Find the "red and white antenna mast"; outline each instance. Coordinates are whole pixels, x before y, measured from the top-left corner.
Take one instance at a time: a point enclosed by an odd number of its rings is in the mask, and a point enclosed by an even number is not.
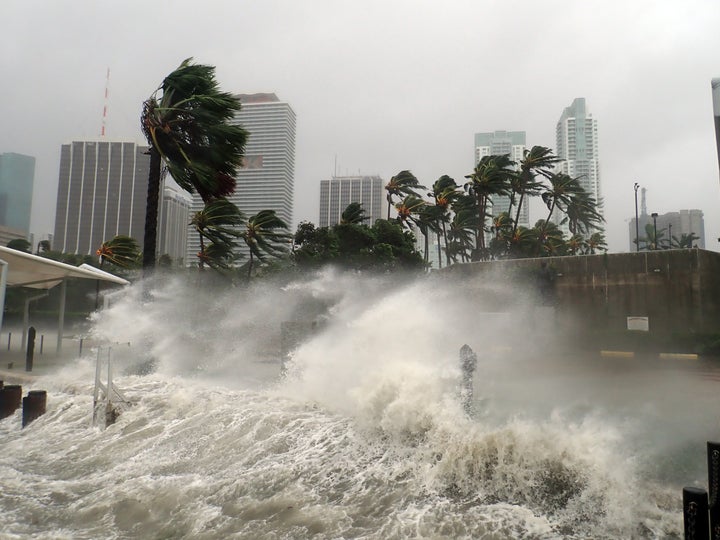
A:
[[[105,138],[106,132],[106,123],[108,104],[109,85],[110,69],[108,68],[107,70],[105,91],[104,98],[104,102],[102,120],[101,131],[100,136]]]

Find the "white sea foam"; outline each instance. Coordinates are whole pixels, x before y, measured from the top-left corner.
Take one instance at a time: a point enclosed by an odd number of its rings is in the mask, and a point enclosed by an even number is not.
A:
[[[137,287],[95,319],[93,337],[112,347],[118,385],[132,403],[107,430],[91,426],[93,354],[37,382],[48,390],[48,413],[22,430],[18,415],[0,422],[0,510],[8,537],[85,538],[305,538],[655,538],[681,534],[679,487],[648,461],[679,446],[654,433],[685,413],[681,408],[668,411],[652,392],[625,391],[613,374],[579,358],[545,358],[528,330],[521,335],[531,347],[519,347],[515,326],[524,314],[499,314],[461,286],[433,278],[398,285],[381,278],[365,279],[324,271],[308,281],[281,287],[270,285],[218,295],[174,281],[156,290],[149,303]],[[467,342],[478,355],[473,416],[468,418],[459,399],[459,348]],[[280,326],[287,320],[320,321],[293,354],[284,377],[280,377]],[[682,392],[692,383],[674,380]],[[685,426],[684,440],[697,435]],[[651,453],[648,437],[659,442]],[[145,374],[149,358],[155,369]]]

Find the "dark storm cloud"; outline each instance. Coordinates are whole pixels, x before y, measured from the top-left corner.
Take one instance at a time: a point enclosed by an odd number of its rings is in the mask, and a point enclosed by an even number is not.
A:
[[[554,147],[555,122],[575,97],[584,97],[599,125],[601,176],[611,250],[627,250],[627,220],[634,214],[632,184],[637,181],[648,188],[648,205],[659,212],[698,207],[705,212],[707,241],[720,235],[717,174],[709,80],[720,75],[720,8],[715,1],[584,1],[458,1],[442,3],[423,1],[217,1],[200,4],[183,0],[152,2],[55,2],[4,0],[0,6],[0,71],[2,75],[0,152],[14,151],[37,156],[33,230],[40,235],[52,230],[60,144],[69,140],[100,135],[106,69],[111,68],[107,137],[143,141],[137,122],[142,102],[184,57],[215,65],[222,88],[235,92],[274,92],[292,105],[298,115],[295,218],[317,221],[318,181],[332,174],[337,162],[338,173],[377,173],[387,177],[408,167],[427,185],[444,173],[461,180],[472,169],[473,133],[501,129],[527,131],[528,143]]]

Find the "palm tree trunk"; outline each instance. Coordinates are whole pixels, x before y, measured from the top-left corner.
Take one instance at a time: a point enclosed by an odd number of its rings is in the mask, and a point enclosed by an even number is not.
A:
[[[556,206],[556,203],[557,199],[553,197],[553,201],[550,210],[549,214],[543,225],[543,229],[542,230],[543,234],[546,232],[549,221]]]
[[[436,237],[437,235],[438,251],[438,267],[442,269],[442,255],[441,240],[441,236],[439,231],[438,230]]]
[[[249,257],[250,255],[248,266],[248,281],[251,277],[251,275],[253,263],[253,253],[251,249],[250,252]]]
[[[427,229],[423,230],[421,229],[422,234],[423,232],[424,240],[424,262],[427,263],[429,262],[429,248],[428,233]]]
[[[149,151],[150,155],[146,215],[143,248],[143,273],[145,277],[149,277],[155,267],[157,234],[157,224],[159,204],[159,195],[161,175],[161,158],[160,154],[154,146],[151,146]]]
[[[518,226],[519,217],[520,215],[524,197],[524,193],[521,193],[520,196],[516,213],[515,220],[513,226],[512,236],[514,237],[516,233]]]

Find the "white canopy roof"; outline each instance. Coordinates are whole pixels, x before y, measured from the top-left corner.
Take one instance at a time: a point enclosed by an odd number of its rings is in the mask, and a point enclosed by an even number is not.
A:
[[[80,278],[105,281],[127,286],[128,281],[112,274],[86,265],[77,267],[27,253],[9,248],[0,246],[0,260],[5,261],[8,267],[7,272],[7,286],[20,286],[38,289],[49,289],[60,283],[64,278]]]

